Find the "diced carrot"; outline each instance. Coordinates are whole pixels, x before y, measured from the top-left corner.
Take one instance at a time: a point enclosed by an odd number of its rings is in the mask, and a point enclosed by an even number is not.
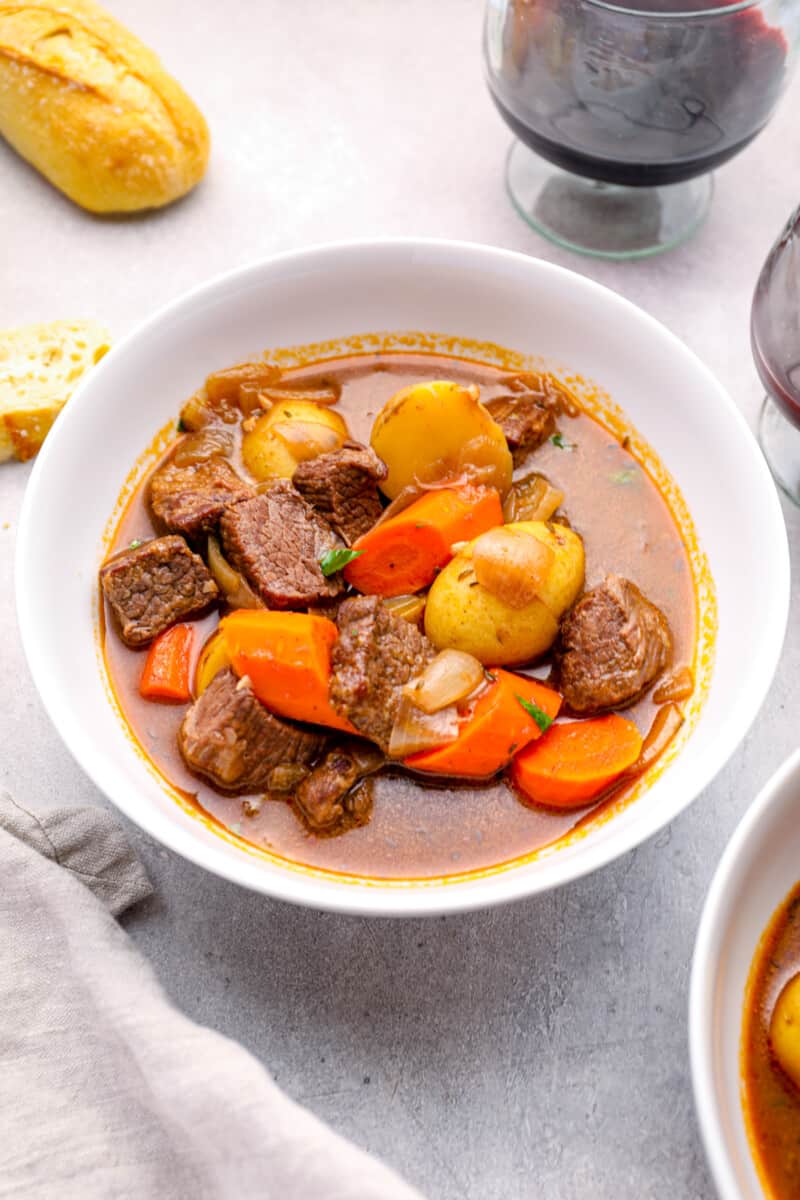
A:
[[[555,808],[582,807],[597,799],[638,759],[642,746],[642,737],[633,722],[616,714],[553,726],[541,741],[528,747],[514,759],[511,769],[512,782],[524,797],[540,805]]]
[[[139,690],[143,698],[156,701],[187,702],[191,699],[190,681],[191,677],[191,661],[194,638],[194,627],[189,624],[176,624],[163,632],[151,644],[141,676]]]
[[[457,740],[445,746],[413,755],[404,760],[405,765],[416,770],[457,777],[486,778],[503,769],[517,752],[542,735],[542,728],[556,717],[561,705],[561,698],[556,692],[535,680],[499,669],[493,669],[490,673],[493,678],[491,685],[479,696],[461,724]],[[539,711],[538,719],[521,701]]]
[[[425,493],[401,512],[378,525],[357,540],[351,548],[360,555],[346,566],[344,576],[349,584],[363,593],[390,597],[417,592],[431,583],[437,573],[453,556],[452,546],[456,543],[471,540],[492,527],[503,524],[503,514],[499,495],[494,488],[466,486],[459,488],[436,489]]]
[[[233,670],[241,677],[247,676],[258,699],[276,714],[308,723],[355,732],[351,723],[337,713],[330,704],[328,691],[331,672],[330,651],[338,636],[336,625],[326,618],[314,614],[243,609],[233,612],[220,623]]]

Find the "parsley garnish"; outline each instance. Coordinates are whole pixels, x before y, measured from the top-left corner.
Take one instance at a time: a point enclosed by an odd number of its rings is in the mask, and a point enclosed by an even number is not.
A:
[[[561,432],[558,432],[550,437],[550,442],[558,448],[566,451],[570,451],[574,449],[574,444],[566,442]]]
[[[142,545],[143,545],[143,539],[136,538],[130,542],[129,549],[136,549]]]
[[[361,555],[364,551],[356,551],[346,548],[337,548],[326,553],[319,561],[320,568],[324,576],[328,577],[341,570],[352,561]]]
[[[611,481],[617,484],[626,485],[632,483],[637,477],[637,473],[635,468],[625,468],[611,474]]]
[[[517,700],[533,719],[542,733],[547,732],[553,722],[546,712],[534,702],[526,700],[518,694],[514,694]]]

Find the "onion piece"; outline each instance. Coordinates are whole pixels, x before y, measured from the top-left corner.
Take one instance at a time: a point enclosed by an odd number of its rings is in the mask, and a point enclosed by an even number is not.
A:
[[[193,432],[203,429],[210,423],[219,419],[220,414],[211,407],[203,391],[198,391],[187,400],[180,411],[180,428]]]
[[[201,649],[195,670],[194,691],[195,697],[199,697],[221,670],[231,665],[224,634],[218,627]]]
[[[689,698],[694,690],[694,677],[691,669],[685,665],[675,669],[665,677],[653,694],[653,703],[660,704],[681,701]]]
[[[218,424],[209,424],[200,431],[188,433],[179,443],[170,460],[176,466],[183,467],[206,461],[217,456],[229,457],[233,450],[233,436],[229,430]]]
[[[210,534],[207,545],[207,553],[209,569],[230,607],[236,609],[242,608],[253,609],[266,607],[240,573],[231,567],[223,555],[216,537]]]
[[[276,423],[270,427],[270,432],[274,433],[284,444],[296,460],[299,463],[339,449],[342,443],[342,438],[336,430],[325,424],[309,421],[293,420]]]
[[[279,401],[308,401],[325,406],[332,406],[338,403],[341,395],[341,389],[334,384],[305,388],[301,386],[292,387],[288,383],[287,386],[266,387],[261,389],[261,394],[263,398],[262,407],[267,408]]]
[[[531,534],[499,525],[476,538],[472,550],[472,563],[477,581],[488,591],[510,607],[520,609],[532,603],[537,597],[553,565],[555,558],[554,551]]]
[[[482,664],[470,654],[452,649],[445,649],[435,656],[418,678],[404,687],[403,693],[418,709],[427,714],[437,713],[449,706],[457,704],[471,694],[486,678]]]
[[[504,517],[507,522],[526,521],[549,521],[562,503],[564,499],[564,493],[558,489],[554,488],[544,476],[534,472],[514,482],[503,506]]]
[[[255,384],[265,387],[274,386],[281,378],[281,369],[274,364],[262,360],[242,363],[210,374],[206,379],[205,390],[209,402],[213,407],[226,400],[238,402],[239,396],[239,387],[244,384]]]
[[[424,613],[427,596],[423,594],[411,594],[392,597],[384,600],[384,606],[397,616],[411,623],[419,624]]]
[[[685,718],[676,704],[670,703],[660,708],[655,717],[649,731],[644,740],[639,757],[635,763],[624,772],[622,778],[629,779],[639,776],[649,769],[665,750],[683,724]]]
[[[453,705],[433,714],[425,714],[405,696],[402,696],[392,731],[388,752],[388,757],[392,759],[401,759],[417,752],[442,746],[457,740],[459,724],[457,708]]]

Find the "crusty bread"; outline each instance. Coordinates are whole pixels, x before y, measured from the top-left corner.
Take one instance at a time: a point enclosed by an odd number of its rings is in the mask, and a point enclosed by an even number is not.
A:
[[[110,340],[107,331],[97,323],[89,321],[55,321],[21,327],[0,333],[0,462],[13,457],[24,461],[36,453],[55,419],[83,376],[108,351]]]
[[[193,188],[204,175],[209,151],[209,134],[203,116],[176,81],[165,72],[157,56],[93,0],[0,0],[0,135],[74,202],[95,213],[125,212],[167,205]]]

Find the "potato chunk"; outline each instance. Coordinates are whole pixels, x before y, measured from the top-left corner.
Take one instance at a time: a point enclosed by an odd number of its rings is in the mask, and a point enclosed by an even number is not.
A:
[[[372,448],[388,467],[388,477],[379,486],[391,500],[415,481],[427,482],[479,471],[476,481],[495,487],[502,497],[507,493],[511,485],[513,467],[511,455],[502,430],[479,401],[477,387],[440,380],[416,384],[401,390],[386,403],[374,422],[371,439]]]
[[[242,443],[242,457],[247,470],[259,481],[276,478],[290,479],[299,463],[340,448],[349,435],[347,426],[341,414],[327,407],[305,400],[280,400],[262,415],[245,434]]]
[[[769,1036],[772,1050],[779,1065],[796,1086],[800,1087],[800,972],[785,985],[778,998],[771,1017]]]
[[[549,568],[537,584],[537,597],[522,606],[511,605],[478,581],[472,559],[472,543],[466,547],[444,568],[431,586],[425,612],[425,633],[438,649],[453,648],[472,654],[487,666],[520,665],[537,659],[549,649],[556,637],[560,617],[574,602],[583,587],[585,564],[583,542],[574,531],[563,526],[538,522],[520,522],[504,528],[531,534],[553,553]]]

